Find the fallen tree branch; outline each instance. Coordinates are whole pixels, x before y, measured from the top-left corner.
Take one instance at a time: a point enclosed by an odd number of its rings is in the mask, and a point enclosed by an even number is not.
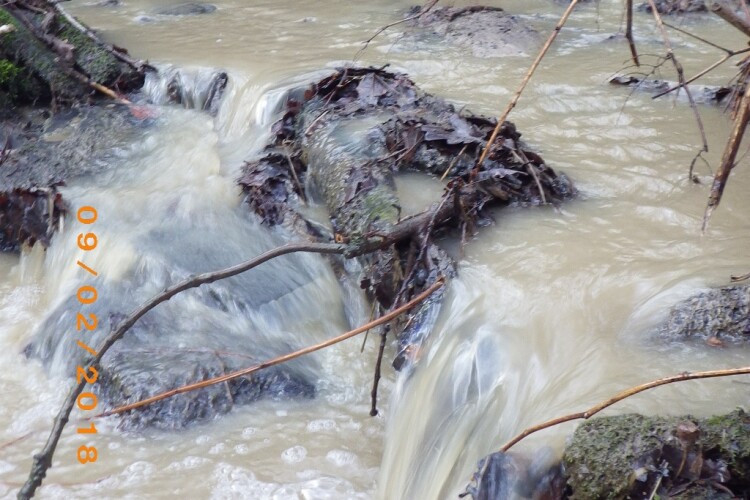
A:
[[[74,46],[53,36],[46,33],[40,29],[22,13],[18,12],[18,8],[8,6],[8,12],[32,34],[40,41],[46,44],[51,50],[59,55],[55,63],[57,69],[69,76],[122,104],[130,105],[131,102],[125,99],[107,87],[95,81],[83,73],[75,69],[74,64]],[[82,26],[76,22],[76,28]]]
[[[727,180],[731,171],[734,166],[736,157],[738,151],[750,117],[750,73],[747,72],[745,80],[745,92],[740,102],[736,117],[735,116],[734,127],[724,150],[721,163],[715,175],[706,209],[705,209],[702,227],[702,231],[705,233],[710,219],[714,210],[720,203]]]
[[[640,64],[638,55],[634,40],[632,27],[633,25],[633,0],[626,0],[626,31],[625,36],[628,42],[634,64],[638,67],[640,67]]]
[[[57,13],[65,18],[70,24],[88,37],[94,42],[105,49],[115,57],[130,66],[137,71],[142,71],[145,69],[152,71],[157,71],[155,67],[141,60],[135,60],[127,55],[127,52],[103,41],[90,29],[82,24],[73,16],[68,13],[60,4],[60,0],[54,1],[45,2],[52,6]]]
[[[559,424],[579,419],[588,419],[598,413],[612,405],[634,395],[656,387],[682,381],[750,374],[750,367],[742,367],[742,368],[718,370],[691,373],[687,372],[681,374],[659,379],[627,389],[608,399],[584,411],[556,418],[526,429],[501,447],[499,451],[506,452],[513,446],[528,436],[541,430],[555,426]]]
[[[278,357],[250,367],[192,384],[187,385],[126,405],[99,414],[91,418],[99,418],[113,415],[136,409],[170,397],[220,383],[251,374],[260,370],[286,362],[341,342],[373,328],[389,322],[408,310],[422,302],[438,289],[444,285],[445,279],[441,277],[422,293],[406,304],[373,321],[326,341]]]
[[[484,149],[473,170],[474,177],[479,169],[479,167],[486,159],[505,121],[510,113],[515,107],[521,95],[532,76],[546,54],[578,2],[578,0],[572,0],[552,32],[524,77],[516,92],[508,105],[500,117]]]
[[[123,320],[117,326],[97,349],[97,354],[88,362],[88,366],[98,367],[103,356],[140,318],[159,304],[169,300],[180,292],[242,273],[260,265],[276,257],[297,252],[311,252],[327,254],[343,254],[347,249],[346,245],[318,243],[299,243],[282,245],[246,262],[215,272],[204,273],[175,284],[145,303]],[[53,428],[42,452],[35,455],[28,479],[18,494],[19,500],[32,498],[36,489],[42,482],[49,468],[63,429],[67,422],[76,400],[87,384],[84,378],[71,390],[56,417]]]
[[[729,7],[720,2],[713,2],[710,7],[712,12],[720,17],[747,36],[750,37],[750,23],[747,21],[736,15],[732,8]]]

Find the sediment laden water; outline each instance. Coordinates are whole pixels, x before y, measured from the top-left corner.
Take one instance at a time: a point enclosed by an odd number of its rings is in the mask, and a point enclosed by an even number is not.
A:
[[[402,379],[386,368],[379,417],[369,417],[369,393],[376,346],[371,336],[362,354],[356,339],[322,353],[318,398],[311,400],[261,403],[234,410],[219,420],[178,433],[124,434],[114,428],[117,420],[100,422],[96,443],[102,452],[96,464],[80,466],[73,456],[82,439],[67,429],[40,498],[191,496],[201,498],[451,498],[462,489],[477,460],[529,425],[589,406],[630,385],[682,371],[747,365],[750,357],[744,347],[712,349],[697,343],[668,344],[654,337],[653,329],[671,304],[700,287],[725,284],[729,275],[748,272],[750,166],[743,156],[705,238],[698,234],[710,176],[699,162],[700,186],[687,181],[687,167],[699,144],[699,134],[683,98],[658,101],[606,85],[607,77],[629,62],[624,40],[608,38],[621,28],[620,1],[608,0],[578,8],[511,116],[526,139],[554,167],[571,175],[583,196],[559,208],[507,209],[496,212],[496,225],[481,230],[461,251],[456,242],[447,242],[459,261],[460,276],[451,284],[437,329],[426,346],[416,373]],[[137,236],[171,222],[239,210],[240,197],[234,182],[239,166],[265,142],[264,134],[280,106],[286,88],[315,71],[351,59],[364,39],[410,5],[404,1],[350,2],[265,2],[217,1],[218,11],[202,16],[169,19],[151,14],[157,2],[132,0],[112,9],[74,1],[67,6],[117,44],[154,63],[193,68],[182,74],[196,82],[212,68],[225,69],[231,78],[217,118],[191,110],[164,107],[152,132],[119,153],[121,163],[109,177],[72,183],[64,192],[74,205],[93,204],[100,208],[101,247],[90,265],[114,281],[138,258]],[[31,433],[0,451],[0,496],[11,496],[26,477],[32,453],[40,449],[70,381],[48,374],[20,353],[45,315],[81,284],[72,230],[67,226],[46,254],[37,248],[20,258],[0,255],[0,444]],[[392,29],[371,44],[361,62],[404,69],[424,88],[482,113],[496,114],[508,100],[533,56],[481,60],[445,47],[409,45]],[[606,411],[706,415],[748,404],[746,381],[725,379],[672,385],[630,399]],[[306,260],[319,273],[322,290],[295,298],[300,340],[334,336],[369,316],[354,290],[340,288],[321,258]],[[525,15],[543,32],[554,26],[562,8],[546,0],[488,2]],[[720,107],[701,107],[711,152],[707,157],[715,168],[730,126]],[[687,75],[698,71],[723,55],[716,50],[673,33]],[[518,446],[518,453],[558,455],[574,423],[537,434]],[[684,19],[680,25],[730,48],[741,48],[744,40],[717,20]],[[412,174],[399,186],[411,211],[433,199],[440,185]],[[663,53],[650,16],[638,15],[635,35],[643,54]],[[724,83],[735,69],[727,67],[707,80]],[[159,101],[163,80],[150,82],[149,93]],[[255,238],[267,241],[265,229],[255,227]],[[358,305],[346,317],[342,303]],[[207,252],[221,241],[205,239]],[[289,314],[271,306],[268,316]],[[660,74],[673,78],[664,64]]]

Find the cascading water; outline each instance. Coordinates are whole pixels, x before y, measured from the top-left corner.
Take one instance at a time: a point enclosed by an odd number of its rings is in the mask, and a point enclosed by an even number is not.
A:
[[[377,345],[350,341],[319,353],[315,399],[264,401],[234,409],[217,420],[176,432],[122,433],[113,418],[98,425],[101,456],[96,465],[80,466],[74,452],[83,440],[67,430],[41,493],[46,498],[182,495],[204,498],[452,498],[464,488],[477,461],[529,425],[590,406],[628,386],[681,371],[748,365],[745,348],[708,349],[699,343],[666,343],[651,333],[669,305],[702,286],[724,284],[730,274],[747,273],[747,191],[750,175],[745,158],[737,168],[706,238],[698,234],[707,188],[687,182],[686,168],[699,143],[689,108],[680,101],[657,101],[605,85],[606,78],[629,56],[623,41],[607,39],[620,28],[619,0],[579,7],[511,117],[521,132],[553,167],[572,176],[583,198],[555,209],[505,209],[495,213],[496,225],[483,229],[460,250],[457,242],[445,242],[459,259],[459,277],[450,285],[439,320],[414,372],[398,378],[388,369],[381,384],[381,417],[369,417],[369,394]],[[351,58],[364,40],[410,2],[271,2],[249,6],[233,0],[217,1],[218,11],[205,16],[143,23],[137,19],[154,8],[153,1],[134,0],[112,10],[71,1],[71,10],[140,57],[195,70],[180,70],[195,103],[206,91],[203,76],[226,70],[230,77],[217,115],[165,106],[136,140],[116,152],[112,167],[103,175],[71,182],[63,191],[73,206],[95,205],[100,213],[100,247],[86,261],[110,283],[141,273],[146,281],[138,300],[196,269],[188,262],[175,271],[169,264],[185,238],[185,248],[203,248],[201,271],[246,259],[284,237],[257,226],[242,210],[240,192],[234,183],[241,163],[258,153],[289,89],[319,76],[319,70]],[[20,354],[44,319],[81,284],[74,228],[67,224],[46,253],[37,247],[20,257],[0,255],[0,450],[0,495],[11,496],[25,479],[31,454],[41,448],[69,381]],[[281,333],[299,345],[330,337],[366,321],[370,312],[354,287],[341,288],[322,258],[308,256],[273,271],[275,280],[286,283],[301,268],[312,281],[249,318],[207,311],[196,294],[175,302],[171,314],[211,313],[218,322],[238,322],[234,327]],[[399,34],[387,32],[365,51],[364,63],[405,69],[423,88],[490,115],[504,105],[530,62],[526,57],[480,60],[449,48],[436,51],[399,45]],[[618,404],[608,414],[635,411],[650,414],[713,414],[747,403],[746,384],[738,379],[694,382],[662,388]],[[532,457],[558,456],[574,423],[536,434],[517,446],[516,453]],[[542,32],[551,29],[560,13],[548,0],[487,2],[531,17]],[[704,106],[702,110],[714,166],[730,127],[720,109]],[[694,73],[719,58],[711,49],[682,38],[685,73]],[[728,47],[742,47],[742,39],[710,19],[690,22],[690,29]],[[399,190],[413,207],[425,206],[435,195],[419,178],[408,177]],[[644,52],[660,52],[659,36],[647,17],[637,17],[636,34]],[[159,104],[172,75],[150,81],[147,94]],[[722,84],[730,69],[713,80]],[[168,225],[178,234],[160,233]]]

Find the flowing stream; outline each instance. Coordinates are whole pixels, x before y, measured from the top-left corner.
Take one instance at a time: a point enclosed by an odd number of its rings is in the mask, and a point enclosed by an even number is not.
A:
[[[511,116],[527,142],[554,168],[570,175],[582,193],[579,199],[557,208],[511,208],[495,211],[495,225],[481,229],[461,250],[457,241],[445,242],[459,259],[459,277],[451,282],[439,321],[412,376],[400,377],[386,364],[377,417],[369,417],[370,392],[377,342],[372,334],[361,353],[361,337],[319,353],[318,396],[312,400],[264,401],[236,409],[217,420],[176,432],[125,433],[116,429],[117,419],[101,421],[94,440],[77,436],[72,423],[65,432],[39,498],[344,498],[421,499],[453,498],[464,488],[477,461],[531,424],[588,407],[631,385],[684,371],[745,366],[750,359],[745,347],[711,348],[699,342],[672,343],[656,338],[654,329],[672,303],[702,287],[727,284],[730,275],[749,272],[750,164],[743,155],[705,237],[699,231],[711,177],[702,161],[695,166],[701,184],[688,182],[687,167],[700,146],[700,135],[684,96],[651,101],[650,96],[606,84],[607,78],[630,62],[621,32],[621,1],[606,0],[579,6]],[[275,238],[243,212],[236,179],[243,161],[258,153],[279,110],[285,90],[352,59],[367,38],[410,6],[409,1],[268,1],[216,0],[216,12],[192,17],[155,16],[156,0],[129,0],[114,8],[76,0],[65,7],[134,55],[165,68],[177,68],[198,88],[213,68],[228,72],[229,84],[217,116],[173,106],[159,107],[158,126],[118,153],[112,175],[73,182],[62,191],[74,206],[96,205],[101,243],[89,265],[112,281],[137,259],[149,231],[174,224],[205,245],[207,267],[225,232],[246,230],[257,243],[236,254],[237,263],[271,246]],[[74,228],[67,226],[46,252],[37,247],[22,256],[0,255],[0,496],[12,498],[27,476],[32,454],[40,450],[71,381],[47,372],[21,353],[44,316],[82,284]],[[536,52],[502,59],[478,59],[451,47],[408,42],[393,28],[371,42],[359,62],[405,71],[423,88],[482,114],[497,115],[507,103]],[[331,337],[367,321],[370,312],[358,292],[341,288],[323,258],[308,255],[300,261],[316,280],[289,299],[264,306],[268,329],[309,342]],[[629,399],[605,411],[610,415],[628,412],[709,415],[749,404],[746,380],[737,378],[674,384]],[[563,7],[549,0],[487,1],[521,15],[545,34],[555,25]],[[732,124],[720,106],[700,105],[710,151],[705,157],[715,169]],[[410,173],[399,182],[406,211],[417,212],[439,196],[439,181]],[[517,446],[517,453],[558,457],[575,424],[565,424],[532,436]],[[690,76],[721,57],[722,52],[672,31],[680,60]],[[677,18],[681,26],[729,48],[743,48],[744,39],[718,19]],[[636,15],[636,38],[646,64],[664,51],[650,15]],[[87,439],[101,450],[97,462],[80,466],[74,452]],[[715,85],[728,81],[736,68],[726,65],[706,79]],[[165,80],[151,79],[147,90],[155,101],[163,99]],[[277,280],[289,279],[296,271],[288,266],[278,268]],[[675,80],[668,62],[656,74]]]

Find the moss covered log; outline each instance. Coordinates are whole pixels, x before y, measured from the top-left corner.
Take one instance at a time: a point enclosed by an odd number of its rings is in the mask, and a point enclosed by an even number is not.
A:
[[[32,103],[43,104],[52,98],[56,104],[67,104],[84,100],[93,93],[91,81],[123,93],[140,88],[145,78],[142,71],[118,58],[109,47],[95,40],[87,33],[72,24],[56,9],[54,4],[43,0],[18,0],[0,5],[0,25],[11,25],[15,29],[0,36],[0,101],[12,105]]]

